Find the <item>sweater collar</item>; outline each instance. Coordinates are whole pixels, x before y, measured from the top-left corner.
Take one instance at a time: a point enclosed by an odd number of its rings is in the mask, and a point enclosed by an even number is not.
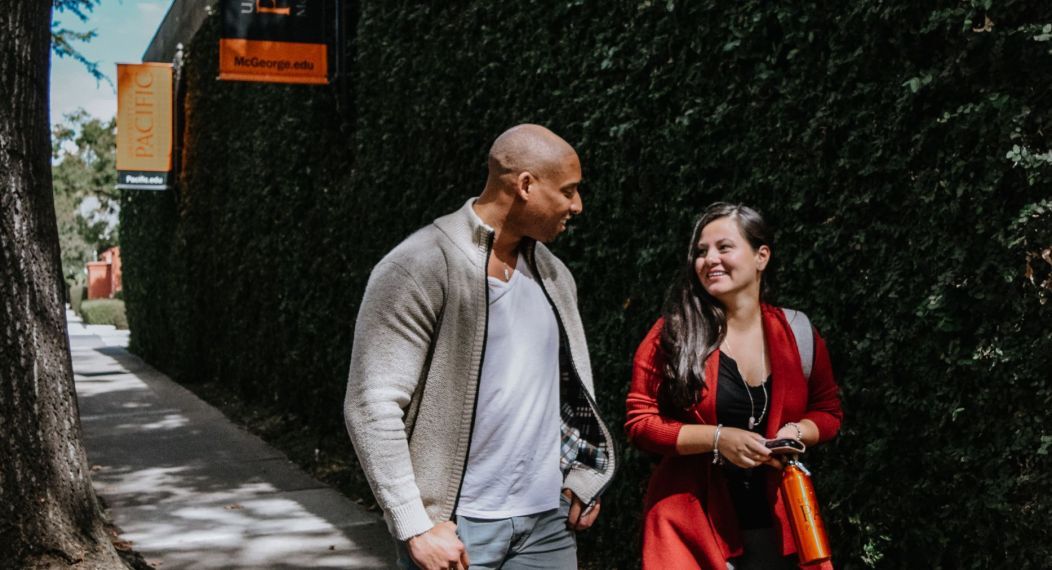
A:
[[[482,220],[474,210],[473,206],[478,197],[472,197],[466,201],[462,207],[451,214],[438,219],[435,223],[438,227],[448,234],[459,244],[470,242],[474,250],[486,252],[491,245],[490,240],[496,231]],[[536,242],[529,238],[523,238],[521,252],[531,267],[535,267],[535,250]]]
[[[472,207],[477,198],[473,197],[465,202],[463,206],[454,212],[438,218],[434,221],[434,225],[443,233],[476,265],[484,266],[485,262],[484,256],[490,246],[490,241],[494,233],[493,228],[483,222],[475,212]]]
[[[457,213],[463,213],[466,222],[471,230],[472,242],[476,247],[484,250],[488,248],[490,244],[490,240],[495,233],[494,229],[483,221],[474,210],[473,205],[477,201],[477,197],[472,197],[466,201]]]

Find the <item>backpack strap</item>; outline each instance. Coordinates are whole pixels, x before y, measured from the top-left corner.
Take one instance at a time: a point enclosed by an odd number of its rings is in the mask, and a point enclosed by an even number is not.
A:
[[[785,308],[781,308],[793,332],[801,362],[803,371],[805,378],[809,380],[813,366],[814,352],[814,339],[812,326],[809,319],[805,313],[791,309]]]

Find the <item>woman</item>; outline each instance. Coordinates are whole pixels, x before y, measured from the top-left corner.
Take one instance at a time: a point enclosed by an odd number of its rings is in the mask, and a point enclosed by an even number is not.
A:
[[[645,499],[643,554],[643,568],[728,570],[791,568],[795,547],[779,489],[781,464],[764,444],[768,439],[794,438],[811,447],[836,435],[843,415],[824,340],[814,334],[814,358],[810,378],[805,378],[794,335],[783,310],[763,302],[764,274],[772,254],[767,227],[757,212],[745,206],[717,203],[706,209],[695,226],[682,276],[670,289],[664,313],[641,343],[635,356],[632,384],[627,400],[626,433],[635,447],[662,456],[651,477]]]

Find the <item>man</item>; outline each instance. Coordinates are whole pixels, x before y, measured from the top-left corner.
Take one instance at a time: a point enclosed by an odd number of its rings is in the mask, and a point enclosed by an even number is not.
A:
[[[580,163],[574,148],[545,127],[519,124],[498,137],[489,152],[487,183],[480,197],[412,234],[379,262],[372,272],[357,318],[345,406],[346,425],[363,468],[399,548],[400,566],[428,570],[455,568],[576,568],[576,542],[573,532],[590,527],[599,513],[598,497],[613,477],[616,462],[611,434],[600,418],[592,393],[592,378],[584,332],[576,304],[576,287],[569,271],[544,245],[565,230],[568,220],[582,212]]]

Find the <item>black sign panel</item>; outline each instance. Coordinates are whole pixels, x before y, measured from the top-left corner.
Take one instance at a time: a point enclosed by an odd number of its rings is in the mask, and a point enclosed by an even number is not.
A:
[[[220,79],[291,83],[328,83],[328,34],[332,13],[331,4],[333,0],[224,0],[222,5],[223,13],[223,28],[220,43]]]

